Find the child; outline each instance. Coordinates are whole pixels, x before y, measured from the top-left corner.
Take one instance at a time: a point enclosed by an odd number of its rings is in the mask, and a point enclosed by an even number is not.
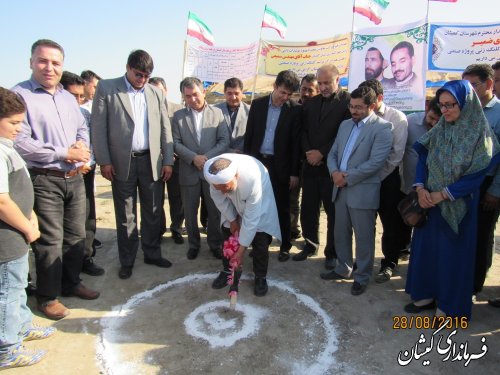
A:
[[[26,288],[29,267],[28,258],[28,244],[33,242],[40,237],[37,219],[33,210],[34,197],[32,184],[27,170],[23,160],[13,147],[14,140],[21,127],[25,114],[25,104],[17,95],[10,91],[0,87],[0,369],[33,365],[41,360],[47,352],[43,350],[28,350],[22,344],[23,340],[42,339],[52,335],[56,330],[51,327],[39,327],[32,324],[32,314],[26,304]]]

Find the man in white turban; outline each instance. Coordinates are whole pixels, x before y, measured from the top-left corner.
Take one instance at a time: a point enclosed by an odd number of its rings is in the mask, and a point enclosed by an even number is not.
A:
[[[239,264],[243,264],[244,254],[248,246],[252,245],[253,251],[253,269],[255,276],[254,295],[259,296],[264,296],[268,289],[266,278],[269,258],[269,247],[273,236],[281,241],[279,222],[274,196],[268,172],[262,163],[250,156],[239,154],[222,154],[207,161],[204,166],[204,175],[206,180],[210,185],[210,194],[216,206],[221,213],[221,223],[224,240],[232,234],[238,233],[240,246],[234,256],[238,259]],[[229,259],[223,258],[223,270],[211,285],[215,289],[226,287],[229,274]]]

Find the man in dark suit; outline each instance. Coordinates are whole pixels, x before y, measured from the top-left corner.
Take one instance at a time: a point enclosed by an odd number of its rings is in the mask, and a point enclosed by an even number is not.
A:
[[[348,107],[350,97],[348,93],[339,88],[339,71],[334,65],[326,65],[319,68],[317,72],[317,77],[320,93],[303,104],[302,111],[302,149],[305,154],[302,173],[303,181],[302,187],[301,218],[302,231],[305,242],[303,250],[294,256],[292,260],[301,261],[317,252],[319,245],[319,219],[320,207],[322,202],[327,218],[327,241],[324,249],[327,268],[334,268],[336,256],[333,238],[334,218],[334,206],[331,199],[333,186],[326,162],[327,155],[332,146],[341,122],[351,116]]]
[[[285,261],[289,259],[289,253],[291,246],[290,219],[290,207],[289,202],[290,190],[298,185],[299,153],[300,116],[298,104],[290,100],[291,95],[299,88],[299,79],[293,71],[282,71],[277,76],[273,86],[274,90],[271,94],[257,99],[252,102],[248,118],[244,144],[244,152],[258,159],[265,165],[269,172],[277,207],[282,239],[278,261]]]
[[[170,267],[171,263],[161,256],[160,237],[160,211],[162,207],[162,184],[171,177],[173,161],[173,147],[170,123],[167,114],[164,95],[160,90],[146,83],[154,67],[152,57],[144,50],[135,50],[128,57],[125,76],[112,79],[99,81],[93,103],[91,120],[93,129],[92,141],[97,162],[100,166],[102,176],[111,181],[116,220],[118,247],[121,267],[118,276],[124,280],[130,277],[139,245],[139,235],[137,227],[137,191],[141,201],[141,242],[145,263],[165,268]]]

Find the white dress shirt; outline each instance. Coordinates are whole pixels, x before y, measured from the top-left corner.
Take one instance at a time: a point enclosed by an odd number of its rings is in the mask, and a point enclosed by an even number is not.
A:
[[[134,122],[134,130],[132,140],[132,151],[141,151],[149,149],[149,126],[147,116],[147,105],[144,91],[144,87],[138,90],[134,89],[124,76],[128,91],[127,91],[130,101],[132,109]]]

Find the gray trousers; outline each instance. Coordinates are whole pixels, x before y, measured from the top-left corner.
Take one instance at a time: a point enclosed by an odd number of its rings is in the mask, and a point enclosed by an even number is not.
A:
[[[139,234],[137,222],[137,192],[139,192],[141,221],[141,243],[145,258],[152,259],[157,259],[161,257],[160,236],[160,226],[163,192],[163,184],[162,180],[154,181],[151,168],[150,154],[131,158],[129,175],[126,181],[113,180],[112,187],[117,233],[117,237],[120,265],[125,266],[133,266],[139,246]]]
[[[357,269],[354,273],[354,280],[363,285],[367,285],[372,275],[375,249],[375,235],[376,209],[356,209],[352,208],[347,205],[347,193],[345,189],[340,189],[335,200],[335,210],[334,241],[338,259],[335,271],[339,274],[346,277],[350,276],[353,268],[352,234],[354,229],[356,244],[356,257]]]
[[[184,209],[185,222],[188,238],[189,248],[196,249],[200,249],[200,233],[198,225],[198,211],[200,202],[200,198],[203,194],[207,210],[208,216],[207,241],[210,249],[222,249],[222,236],[220,226],[220,213],[214,203],[210,195],[210,185],[205,181],[199,180],[195,185],[182,185],[181,188],[182,201]]]

